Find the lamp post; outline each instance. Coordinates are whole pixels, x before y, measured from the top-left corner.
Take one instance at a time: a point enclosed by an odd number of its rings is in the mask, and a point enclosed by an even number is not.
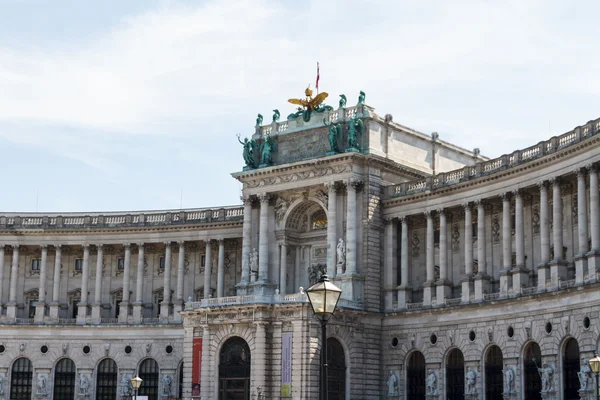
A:
[[[130,379],[130,382],[134,391],[135,400],[137,400],[137,396],[138,390],[139,389],[141,385],[143,380],[137,376],[135,377]]]
[[[596,378],[596,400],[600,399],[599,392],[598,379],[600,372],[600,357],[595,352],[595,357],[589,360],[589,365],[593,373],[595,374]]]
[[[323,274],[318,282],[305,291],[315,316],[321,321],[322,338],[321,359],[322,364],[321,371],[320,400],[327,400],[328,393],[327,380],[327,340],[326,327],[329,320],[334,312],[342,292],[339,288],[329,281],[327,275]]]

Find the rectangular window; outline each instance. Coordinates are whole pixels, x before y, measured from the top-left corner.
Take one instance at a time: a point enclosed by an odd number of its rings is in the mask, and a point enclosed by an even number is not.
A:
[[[75,262],[75,270],[78,271],[82,271],[83,261],[83,259],[76,259]]]
[[[472,227],[473,238],[477,238],[478,236],[478,224],[473,222]]]
[[[124,271],[124,258],[118,258],[118,270],[122,271],[123,269]]]
[[[440,243],[440,233],[439,229],[434,231],[434,244],[437,245]]]
[[[159,266],[160,269],[163,270],[164,270],[165,266],[165,257],[160,257]]]
[[[32,264],[31,269],[34,271],[39,271],[40,269],[40,267],[41,259],[32,259]]]

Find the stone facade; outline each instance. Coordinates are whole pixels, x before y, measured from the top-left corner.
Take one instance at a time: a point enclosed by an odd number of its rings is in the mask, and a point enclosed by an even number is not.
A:
[[[126,381],[137,373],[146,377],[142,392],[154,399],[181,398],[220,399],[226,393],[255,398],[313,399],[318,397],[322,327],[313,316],[304,291],[325,272],[343,292],[337,311],[327,328],[330,399],[418,398],[525,399],[592,398],[594,381],[580,360],[591,358],[598,347],[598,272],[600,252],[600,210],[597,168],[600,162],[600,121],[592,121],[568,133],[493,160],[442,141],[438,134],[426,135],[395,123],[390,115],[381,118],[367,104],[314,114],[310,120],[289,120],[256,127],[253,138],[259,144],[269,136],[277,143],[272,165],[232,174],[243,186],[243,206],[150,212],[69,214],[0,214],[0,400],[24,389],[24,377],[31,398],[127,398],[131,393]],[[357,149],[346,152],[345,132],[338,153],[330,152],[324,120],[346,131],[353,118],[362,118],[364,129]],[[73,360],[74,367],[65,371],[65,359]]]

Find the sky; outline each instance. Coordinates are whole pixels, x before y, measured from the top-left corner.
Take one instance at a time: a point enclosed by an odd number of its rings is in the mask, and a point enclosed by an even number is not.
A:
[[[600,1],[499,1],[313,1],[219,0],[210,1],[156,0],[0,0],[0,168],[4,177],[0,199],[0,212],[79,212],[191,208],[240,204],[240,184],[229,175],[243,168],[242,149],[235,135],[251,136],[258,112],[269,118],[276,107],[284,117],[295,109],[286,99],[301,96],[308,82],[314,85],[317,61],[320,65],[320,90],[329,92],[335,106],[339,94],[346,94],[351,105],[360,90],[366,91],[366,101],[379,115],[392,114],[394,121],[428,134],[436,130],[442,139],[468,149],[480,148],[483,155],[495,157],[532,145],[600,117],[600,23]]]

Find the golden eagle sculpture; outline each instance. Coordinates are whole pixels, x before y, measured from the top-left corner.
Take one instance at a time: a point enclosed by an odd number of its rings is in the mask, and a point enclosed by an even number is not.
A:
[[[298,99],[292,98],[288,100],[289,103],[294,104],[299,106],[297,112],[289,115],[287,119],[293,119],[297,118],[302,115],[304,120],[307,122],[310,120],[311,113],[314,111],[318,112],[329,111],[333,109],[331,106],[322,105],[323,101],[328,97],[328,93],[324,92],[318,94],[313,98],[312,96],[313,92],[308,86],[305,90],[306,99]]]

